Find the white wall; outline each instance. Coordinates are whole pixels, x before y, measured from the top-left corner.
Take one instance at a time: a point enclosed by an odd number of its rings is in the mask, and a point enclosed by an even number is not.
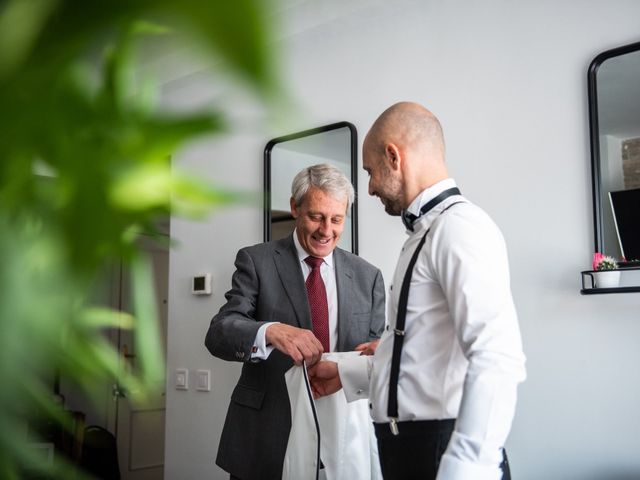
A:
[[[449,166],[466,196],[486,209],[502,228],[510,250],[513,292],[520,317],[529,377],[521,387],[517,414],[507,446],[515,479],[585,480],[639,478],[640,390],[636,366],[640,364],[640,294],[580,296],[579,271],[589,268],[593,248],[586,83],[586,69],[597,52],[640,39],[640,3],[634,0],[586,1],[523,1],[491,0],[475,2],[433,0],[384,2],[329,0],[321,2],[291,2],[278,13],[283,16],[282,63],[288,88],[304,113],[287,130],[252,127],[235,136],[199,143],[177,157],[177,162],[220,184],[259,192],[262,185],[262,148],[270,137],[346,119],[356,125],[361,140],[375,117],[396,100],[417,100],[430,108],[441,118],[447,140]],[[223,302],[237,248],[262,241],[262,205],[257,199],[253,204],[220,209],[202,224],[174,220],[170,229],[181,245],[171,253],[168,368],[212,369],[212,393],[175,391],[170,377],[167,399],[166,479],[227,479],[213,463],[228,401],[240,367],[210,357],[202,344],[209,320]],[[399,220],[386,216],[379,201],[367,196],[366,176],[360,171],[360,255],[382,268],[385,279],[391,278],[398,250],[405,236]],[[190,105],[211,101],[212,97],[195,76],[166,89],[172,103]],[[191,297],[188,287],[191,274],[212,271],[214,294],[210,297]],[[261,110],[239,96],[237,104],[227,101],[238,117],[250,116]]]

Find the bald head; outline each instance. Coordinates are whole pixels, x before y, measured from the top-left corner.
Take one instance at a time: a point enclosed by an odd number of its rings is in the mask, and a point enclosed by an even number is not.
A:
[[[379,151],[384,151],[385,143],[392,142],[398,144],[405,149],[422,150],[431,150],[439,156],[438,160],[444,161],[444,139],[440,123],[434,114],[424,107],[416,103],[410,102],[399,102],[386,109],[376,120],[369,131],[364,143]]]
[[[397,214],[407,207],[420,192],[449,176],[445,164],[445,150],[443,134],[440,123],[433,113],[417,103],[407,102],[399,102],[388,108],[377,118],[365,138],[363,149],[363,165],[370,175],[369,194],[380,196],[389,214]],[[372,173],[375,169],[378,177],[374,180]]]

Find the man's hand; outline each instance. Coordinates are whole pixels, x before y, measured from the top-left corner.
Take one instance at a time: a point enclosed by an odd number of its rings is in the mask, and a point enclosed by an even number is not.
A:
[[[276,323],[266,327],[265,337],[267,344],[271,344],[273,347],[292,358],[296,365],[301,365],[303,360],[309,365],[313,365],[319,361],[323,352],[323,348],[320,342],[310,330],[298,328],[293,326],[281,323]]]
[[[341,381],[339,375],[338,367],[337,363],[330,361],[320,361],[308,369],[312,392],[316,399],[320,397],[330,395],[336,392],[342,388]]]
[[[362,356],[363,355],[374,355],[376,349],[380,340],[379,339],[370,342],[362,343],[358,345],[355,347],[355,351],[360,351]]]

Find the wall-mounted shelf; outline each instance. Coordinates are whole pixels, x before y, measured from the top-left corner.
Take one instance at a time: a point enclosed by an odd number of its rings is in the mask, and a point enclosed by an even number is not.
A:
[[[584,295],[600,294],[619,293],[623,293],[640,292],[640,286],[636,287],[626,287],[604,288],[585,288],[581,289],[580,293]]]
[[[620,268],[614,271],[620,272],[622,277],[626,274],[632,278],[628,281],[621,277],[620,286],[609,288],[597,288],[594,279],[594,274],[601,273],[593,270],[582,271],[581,276],[582,288],[579,292],[584,295],[600,294],[623,293],[627,293],[640,292],[640,267],[625,268]],[[638,273],[630,273],[635,271]]]

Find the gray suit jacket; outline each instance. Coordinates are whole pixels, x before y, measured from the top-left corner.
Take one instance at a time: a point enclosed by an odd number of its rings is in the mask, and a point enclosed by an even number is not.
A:
[[[225,295],[227,302],[213,318],[204,343],[213,355],[225,360],[244,362],[240,378],[233,392],[220,442],[216,463],[231,474],[243,479],[280,479],[291,424],[289,403],[284,374],[293,364],[290,358],[275,349],[265,361],[250,362],[250,354],[258,330],[265,322],[276,321],[307,329],[313,328],[304,280],[292,236],[286,238],[241,249],[237,255],[231,289]],[[338,351],[352,351],[357,344],[379,338],[384,326],[384,286],[381,272],[375,267],[353,254],[337,248],[333,251],[338,297]]]

